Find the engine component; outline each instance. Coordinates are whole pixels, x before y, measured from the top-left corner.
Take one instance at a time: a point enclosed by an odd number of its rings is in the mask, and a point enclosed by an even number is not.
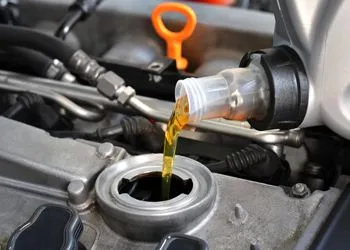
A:
[[[327,1],[311,1],[304,5],[299,0],[285,1],[279,0],[275,2],[274,11],[276,22],[274,41],[274,45],[286,45],[292,47],[299,55],[305,66],[308,76],[309,84],[310,88],[309,93],[309,101],[306,114],[301,126],[308,127],[324,124],[330,128],[335,132],[345,138],[350,139],[350,132],[349,119],[350,115],[349,106],[350,95],[349,82],[349,72],[350,58],[343,53],[348,50],[348,38],[342,34],[349,33],[349,26],[344,25],[349,22],[350,1],[339,1],[335,3]]]
[[[139,145],[145,145],[143,146],[151,151],[149,152],[160,152],[163,148],[164,133],[162,129],[156,125],[151,123],[150,121],[143,117],[130,117],[122,120],[121,122],[121,126],[123,130],[123,135],[126,140],[131,144],[136,146]]]
[[[0,9],[0,23],[10,24],[14,24],[15,25],[19,24],[19,15],[18,4],[18,0],[5,0],[1,2]]]
[[[67,207],[50,204],[46,204],[37,209],[29,220],[17,229],[11,236],[7,245],[8,250],[42,249],[55,249],[74,250],[78,250],[78,240],[83,230],[83,224],[78,214],[72,209]]]
[[[44,102],[42,98],[39,96],[35,94],[29,93],[25,93],[17,97],[17,102],[3,113],[2,116],[9,118],[13,118],[15,116],[21,111],[24,109],[29,109],[34,106],[35,106]]]
[[[0,88],[3,89],[11,91],[20,92],[32,92],[45,98],[50,99],[56,102],[71,112],[78,117],[85,120],[96,121],[102,119],[104,115],[103,112],[97,112],[92,110],[88,110],[76,104],[69,99],[48,89],[46,89],[19,87],[22,85],[16,86],[9,85],[1,83],[0,84]]]
[[[69,139],[64,140],[52,137],[43,131],[15,121],[6,118],[0,117],[0,128],[4,133],[0,140],[0,159],[9,167],[1,168],[0,172],[1,178],[6,177],[18,182],[27,183],[28,189],[32,183],[40,186],[37,190],[44,192],[47,188],[62,191],[55,193],[59,195],[66,191],[68,184],[72,182],[80,181],[83,185],[82,195],[87,195],[87,190],[89,190],[94,183],[94,179],[109,161],[108,159],[112,157],[116,159],[124,157],[125,151],[122,149],[115,150],[112,156],[106,157],[99,157],[96,147]]]
[[[117,43],[125,49],[124,55],[141,52],[131,49],[140,43],[134,39],[145,37],[159,48],[163,45],[151,26],[150,13],[158,2],[138,0],[104,1],[89,19],[75,28],[74,32],[84,52],[57,39],[44,39],[29,37],[28,48],[21,37],[8,44],[8,36],[0,38],[0,46],[16,46],[18,39],[21,49],[35,49],[51,61],[62,52],[66,60],[59,58],[81,80],[87,80],[92,87],[0,71],[0,86],[6,94],[5,105],[13,105],[13,101],[6,99],[27,91],[41,95],[45,101],[36,112],[46,113],[45,107],[54,110],[57,114],[49,115],[42,126],[23,121],[42,128],[49,132],[66,130],[72,138],[54,138],[42,130],[4,118],[0,118],[0,128],[2,132],[0,139],[0,201],[0,247],[5,246],[9,237],[18,226],[27,220],[40,205],[48,203],[74,207],[85,225],[80,239],[82,249],[155,249],[164,234],[176,230],[181,238],[202,239],[212,249],[306,249],[310,246],[341,191],[332,187],[346,162],[345,156],[338,165],[334,160],[340,150],[349,145],[347,141],[333,134],[336,143],[330,145],[322,132],[312,139],[326,147],[331,145],[332,156],[310,147],[309,141],[314,128],[299,130],[277,131],[258,131],[248,128],[248,124],[218,119],[190,125],[183,135],[187,142],[180,151],[196,161],[180,157],[176,159],[179,169],[173,179],[173,187],[169,201],[159,201],[160,170],[161,156],[151,155],[129,158],[124,149],[131,153],[142,154],[142,147],[160,149],[161,145],[157,139],[159,130],[151,131],[156,127],[154,121],[168,121],[172,104],[158,99],[173,100],[174,83],[191,75],[177,72],[173,61],[151,54],[152,60],[142,65],[135,66],[119,60],[98,58]],[[256,104],[248,113],[264,122],[263,126],[290,128],[312,121],[313,106],[324,90],[314,84],[315,79],[322,83],[327,83],[314,75],[321,72],[317,60],[330,54],[329,50],[319,50],[325,46],[312,36],[318,31],[314,27],[302,31],[288,28],[285,37],[293,42],[287,44],[292,50],[284,46],[248,55],[249,67],[238,69],[244,71],[257,70],[262,81],[260,86],[245,84],[240,86],[263,91],[243,99]],[[233,54],[240,58],[247,51],[270,47],[273,28],[273,18],[271,14],[189,3],[196,12],[200,24],[183,46],[183,53],[190,63],[188,70],[193,73],[202,65],[206,52],[220,50],[229,58]],[[73,1],[23,0],[20,5],[21,19],[26,27],[37,27],[38,21],[55,23],[49,32],[55,31],[58,21]],[[241,174],[240,178],[210,172],[199,163],[208,164],[225,159],[225,155],[240,149],[225,164]],[[276,3],[299,9],[311,5],[314,12],[305,11],[315,20],[300,14],[303,20],[290,25],[318,23],[319,15],[328,4],[307,3]],[[340,7],[338,2],[324,16],[323,22],[331,26],[327,28],[317,25],[320,30],[338,31],[334,27],[339,19],[345,20],[345,12],[332,12]],[[164,16],[165,24],[172,30],[179,30],[184,22],[176,16]],[[286,97],[273,89],[282,88],[277,84],[279,76],[296,84],[283,84],[286,92],[291,91]],[[307,71],[309,80],[308,105],[306,112],[302,92]],[[69,99],[96,106],[98,110],[89,110],[72,104]],[[294,178],[287,182],[279,172],[281,168],[288,170],[289,165]],[[102,180],[112,170],[118,172],[119,182],[112,178],[109,183]],[[123,116],[118,112],[129,115],[142,115],[152,119],[129,117],[119,126],[109,126],[120,123]],[[52,125],[57,118],[67,121],[70,127]],[[104,202],[94,188],[98,189],[96,180],[103,186]],[[233,95],[235,103],[242,109],[242,95]],[[142,157],[157,158],[153,164],[139,162]],[[194,204],[198,192],[209,199]],[[79,15],[70,13],[70,25],[74,25]],[[270,181],[247,177],[246,172],[255,177],[261,175]],[[92,131],[97,138],[79,137]],[[315,45],[315,51],[324,51],[316,56],[308,48]],[[21,73],[34,73],[29,64]],[[109,110],[103,120],[100,106]],[[124,162],[135,162],[135,167],[128,168]],[[28,28],[11,28],[25,30],[26,35],[33,35]],[[247,147],[253,142],[259,142],[260,147]],[[282,111],[274,106],[288,103]],[[180,218],[166,212],[174,209]],[[155,225],[162,229],[150,235]],[[71,55],[62,50],[63,46],[68,46]],[[284,28],[278,25],[275,31],[279,34]],[[268,119],[270,112],[279,119]],[[272,181],[271,176],[278,176],[278,181]],[[200,185],[210,191],[196,189]],[[301,149],[286,147],[302,145]],[[128,39],[132,40],[127,46],[123,46]],[[146,218],[151,212],[153,221]],[[208,178],[213,185],[206,185]],[[211,196],[213,188],[217,194]],[[49,48],[57,51],[48,53]],[[191,214],[181,214],[190,210]],[[197,209],[198,204],[205,207]],[[83,117],[86,121],[74,117]]]
[[[32,69],[36,75],[41,77],[72,82],[75,81],[75,77],[69,73],[62,63],[57,60],[53,60],[42,53],[38,52],[32,50],[19,47],[5,47],[1,49],[4,51],[1,55],[1,65],[5,65],[11,63],[17,66],[28,67]]]
[[[349,220],[350,201],[349,200],[350,185],[348,184],[342,193],[339,199],[325,222],[322,227],[310,248],[311,249],[343,249],[347,248],[350,236],[347,223]]]
[[[39,51],[52,58],[56,58],[63,62],[67,66],[69,61],[76,51],[77,49],[69,46],[62,41],[58,39],[44,34],[30,29],[29,28],[9,26],[0,24],[0,32],[2,35],[0,40],[0,44],[8,46],[18,46],[32,49],[36,51]]]
[[[100,3],[103,0],[77,0],[68,8],[68,12],[61,22],[55,33],[55,36],[60,38],[64,41],[68,34],[79,21],[82,21],[87,19],[94,11]]]
[[[120,96],[120,101],[125,103],[129,97],[135,93],[127,87],[122,86],[123,83],[116,74],[110,71],[106,72],[105,68],[101,66],[82,51],[75,48],[57,39],[42,33],[23,27],[13,27],[0,24],[0,32],[5,36],[1,36],[0,43],[6,46],[21,46],[41,52],[53,58],[56,58],[63,62],[68,68],[92,85],[95,86],[102,82],[103,84],[101,88],[97,86],[101,91],[101,93],[107,96],[114,95]],[[115,94],[116,90],[120,93]],[[107,85],[107,91],[104,91]],[[118,82],[114,80],[119,79]]]
[[[91,87],[75,85],[67,83],[46,79],[32,77],[20,74],[3,71],[0,71],[0,82],[7,83],[0,86],[5,89],[12,87],[11,85],[20,85],[27,91],[31,90],[35,91],[39,88],[43,90],[49,89],[56,92],[79,100],[83,100],[86,102],[95,102],[107,107],[116,108],[120,108],[120,105],[99,95],[96,89]],[[191,124],[189,125],[206,131],[211,131],[229,135],[235,135],[250,139],[257,142],[272,144],[283,144],[295,147],[299,147],[302,143],[303,139],[303,132],[299,130],[275,131],[277,130],[265,131],[258,131],[240,126],[232,122],[218,121],[212,120],[214,121],[206,121],[196,124]],[[151,99],[138,97],[131,97],[128,102],[129,105],[144,115],[159,121],[165,121],[169,120],[172,104],[163,101],[151,102],[152,106],[148,105],[147,101]],[[166,109],[160,110],[163,105]]]
[[[157,153],[161,152],[163,148],[164,133],[162,129],[156,124],[151,123],[148,119],[138,116],[133,117],[124,117],[120,122],[120,124],[108,127],[104,127],[100,128],[93,132],[69,131],[50,131],[50,135],[57,137],[64,138],[68,137],[76,139],[77,138],[102,141],[106,139],[111,139],[113,140],[122,135],[125,140],[132,145],[144,148],[150,152]]]
[[[150,202],[137,200],[126,193],[120,194],[118,184],[130,184],[124,190],[138,197],[150,197],[154,190],[152,186],[160,176],[148,181],[141,177],[147,177],[150,172],[159,171],[161,164],[161,155],[149,155],[130,158],[125,161],[118,161],[126,157],[125,151],[108,143],[98,145],[82,141],[52,138],[45,132],[5,118],[0,118],[0,127],[3,136],[0,137],[0,145],[4,146],[0,151],[0,159],[2,163],[0,183],[0,196],[3,204],[0,208],[0,235],[8,236],[33,213],[36,208],[49,200],[56,204],[62,204],[67,202],[79,210],[85,228],[81,237],[82,244],[87,248],[108,249],[115,248],[154,249],[157,243],[136,242],[125,238],[111,230],[105,225],[105,221],[109,224],[113,222],[125,228],[125,223],[115,221],[115,202],[126,201],[132,208],[138,204],[147,204],[147,207],[140,205],[139,209],[146,209],[147,213],[162,214],[162,218],[169,218],[162,208],[162,202]],[[217,190],[217,195],[205,201],[212,205],[203,210],[210,213],[201,220],[197,220],[192,230],[181,231],[208,241],[209,248],[230,248],[234,244],[239,250],[254,245],[265,248],[279,247],[290,250],[296,243],[294,239],[298,238],[308,224],[312,223],[314,228],[319,228],[338,196],[339,191],[332,188],[324,192],[315,192],[305,199],[295,199],[286,194],[282,188],[217,174],[210,174],[207,169],[197,162],[180,157],[179,168],[174,172],[180,179],[173,183],[183,188],[183,194],[165,202],[176,204],[170,208],[177,210],[177,206],[188,206],[179,201],[188,199],[197,192],[202,192],[204,186]],[[100,209],[88,205],[95,201],[89,194],[95,179],[99,174],[96,189],[101,185],[106,187],[102,194],[106,198],[105,202],[110,201],[108,206],[101,205]],[[314,238],[308,234],[307,242],[302,244],[306,248]],[[149,224],[141,224],[137,221],[137,228],[154,225],[152,220]],[[136,224],[136,219],[147,220],[140,214],[131,218]],[[153,163],[140,163],[139,159],[154,159]],[[118,182],[108,171],[120,173]],[[188,178],[192,179],[192,192],[190,183],[182,182]],[[129,214],[135,211],[129,207],[124,213]],[[204,197],[211,197],[210,192],[204,192]],[[121,220],[130,218],[124,215],[117,218]],[[103,182],[104,178],[109,179],[113,182]],[[212,180],[212,185],[206,185],[208,180]],[[98,204],[103,204],[102,199],[98,198]],[[141,235],[145,235],[149,231],[142,231]],[[195,215],[201,210],[195,209]],[[100,210],[105,219],[101,219]],[[107,166],[103,173],[98,174]],[[116,186],[110,186],[114,181]],[[118,197],[116,201],[111,197]],[[202,174],[196,174],[197,170]],[[113,209],[107,209],[110,205]],[[157,207],[162,209],[153,210]]]
[[[296,183],[296,184],[292,186],[291,190],[291,194],[293,197],[300,198],[304,198],[310,195],[310,190],[306,184],[302,183]]]
[[[210,212],[214,203],[216,194],[216,185],[211,174],[206,167],[190,159],[179,156],[176,159],[176,164],[174,170],[174,175],[177,176],[172,183],[170,200],[159,202],[154,201],[161,201],[161,176],[160,172],[162,161],[162,155],[159,154],[155,155],[147,155],[137,156],[118,163],[102,172],[96,181],[95,187],[98,201],[104,214],[105,221],[114,231],[131,239],[145,241],[159,241],[166,233],[183,231],[184,232],[190,231],[206,218]],[[140,179],[137,183],[133,184],[132,190],[124,190],[127,183],[136,179]],[[142,179],[152,176],[158,176],[148,183],[149,184],[142,187]],[[132,198],[131,194],[137,192],[133,189],[141,189],[142,193]],[[154,188],[148,191],[145,187],[149,188],[151,183]],[[178,192],[183,189],[183,193]]]
[[[167,56],[175,60],[176,61],[176,65],[179,70],[183,70],[187,68],[188,63],[187,59],[182,56],[182,42],[191,36],[196,26],[197,22],[197,18],[195,13],[192,8],[182,3],[170,2],[160,3],[153,11],[152,14],[152,24],[159,36],[166,40],[167,46]],[[163,14],[167,12],[177,12],[183,14],[187,19],[186,23],[184,27],[181,31],[175,32],[168,30],[164,24],[161,17],[162,13]]]
[[[275,153],[256,144],[252,144],[227,156],[225,162],[221,162],[213,164],[208,166],[210,170],[217,173],[230,174],[235,175],[246,174],[251,177],[260,179],[273,176],[279,169],[282,164],[280,159]]]

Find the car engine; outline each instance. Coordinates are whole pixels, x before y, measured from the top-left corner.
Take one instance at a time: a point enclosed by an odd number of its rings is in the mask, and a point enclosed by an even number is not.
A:
[[[0,249],[160,249],[252,249],[348,249],[350,232],[348,224],[350,213],[350,159],[349,58],[346,54],[350,3],[344,1],[257,0],[227,1],[176,1],[189,7],[196,15],[196,24],[192,33],[180,46],[177,39],[164,40],[155,29],[152,12],[157,6],[168,1],[122,0],[6,0],[0,2]],[[169,200],[162,200],[160,195],[163,145],[165,127],[173,108],[176,82],[188,79],[213,79],[225,69],[253,67],[263,73],[267,95],[254,96],[243,86],[232,94],[231,108],[246,116],[242,119],[223,119],[229,117],[217,117],[190,124],[181,132],[177,147]],[[170,11],[162,16],[166,27],[175,34],[187,26],[187,17]],[[176,58],[169,54],[171,42],[183,48]]]

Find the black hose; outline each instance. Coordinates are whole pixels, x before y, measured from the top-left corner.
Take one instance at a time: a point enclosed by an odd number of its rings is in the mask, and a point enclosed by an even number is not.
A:
[[[24,69],[28,68],[32,70],[35,75],[46,78],[60,80],[64,74],[68,73],[68,71],[63,65],[63,64],[57,61],[59,63],[54,63],[56,61],[47,56],[42,53],[33,50],[20,47],[3,47],[5,48],[0,48],[4,51],[2,53],[0,49],[0,66],[5,67],[12,64],[16,69],[19,67]],[[52,66],[55,70],[49,70]]]
[[[245,176],[257,178],[267,178],[273,176],[281,166],[281,161],[277,155],[273,152],[258,145],[254,144],[230,154],[226,156],[226,160],[213,163],[207,165],[208,168],[213,172],[217,173],[228,174],[236,176]]]
[[[101,141],[105,139],[113,139],[118,136],[123,135],[124,139],[133,146],[138,147],[144,148],[148,150],[148,152],[161,152],[163,147],[164,133],[162,129],[158,126],[156,124],[152,124],[150,121],[143,117],[136,116],[134,117],[126,117],[122,120],[120,125],[116,125],[109,127],[104,128],[100,128],[93,132],[69,131],[51,131],[50,134],[56,137],[63,137],[80,138]]]
[[[36,105],[43,103],[43,98],[38,95],[30,93],[25,93],[17,97],[17,102],[6,110],[2,115],[3,116],[8,118],[12,118],[16,116],[18,113],[25,109],[28,109]]]
[[[6,48],[1,48],[5,51],[4,52],[1,57],[1,61],[8,59],[14,60],[14,61],[20,65],[25,66],[31,68],[34,72],[36,74],[39,76],[43,77],[47,77],[47,71],[50,66],[53,62],[53,60],[42,53],[29,49],[18,47],[4,47]]]
[[[0,23],[8,24],[13,25],[19,25],[19,15],[18,0],[1,0],[0,3]]]
[[[63,41],[59,39],[25,27],[11,26],[0,24],[0,45],[4,46],[16,46],[23,47],[39,51],[52,58],[56,58],[63,62],[65,65],[69,65],[69,60],[78,49],[79,48],[73,48]]]
[[[78,22],[86,20],[95,10],[102,0],[77,0],[69,7],[68,12],[61,21],[59,26],[55,33],[55,36],[60,38],[64,40],[69,33]]]
[[[83,15],[83,13],[81,10],[77,10],[75,11],[69,11],[63,19],[60,24],[58,28],[55,33],[55,36],[63,40],[65,40],[66,37],[73,28],[81,19]]]

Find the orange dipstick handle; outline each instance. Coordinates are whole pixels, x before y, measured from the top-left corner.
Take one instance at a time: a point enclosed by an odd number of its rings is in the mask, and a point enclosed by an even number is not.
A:
[[[180,3],[172,2],[166,2],[160,4],[153,10],[152,17],[152,22],[155,29],[159,36],[165,40],[167,44],[167,56],[172,59],[176,60],[176,65],[179,70],[183,70],[187,67],[188,63],[187,59],[182,57],[182,42],[191,36],[195,28],[197,21],[196,15],[192,8],[186,5]],[[161,15],[166,12],[177,12],[184,15],[188,21],[182,31],[176,32],[171,31],[166,28],[162,20]]]

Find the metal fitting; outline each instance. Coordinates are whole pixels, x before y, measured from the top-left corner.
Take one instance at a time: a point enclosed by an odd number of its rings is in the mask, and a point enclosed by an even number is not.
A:
[[[83,79],[89,82],[91,85],[95,86],[99,83],[97,81],[100,75],[106,71],[106,69],[98,64],[95,60],[91,59],[86,53],[81,50],[77,50],[79,51],[75,52],[69,61],[68,65],[67,65],[71,71],[77,74]]]
[[[95,183],[95,187],[97,200],[105,221],[112,230],[130,239],[141,241],[158,241],[165,235],[173,231],[186,232],[194,229],[201,223],[207,219],[213,207],[217,193],[217,187],[213,176],[209,170],[203,165],[191,159],[181,156],[176,156],[173,174],[183,180],[190,180],[193,184],[191,191],[187,194],[183,193],[168,200],[157,202],[136,199],[128,194],[120,192],[121,184],[123,180],[132,180],[148,174],[159,172],[162,162],[162,154],[150,154],[137,156],[126,159],[106,168],[98,177]]]
[[[293,197],[300,198],[304,198],[310,195],[310,191],[306,184],[302,183],[296,183],[296,184],[292,186],[291,190],[291,194]]]
[[[136,94],[135,90],[132,87],[128,86],[127,87],[123,86],[121,88],[117,90],[117,94],[118,98],[117,97],[118,102],[124,105],[124,104],[128,102],[128,100]]]
[[[100,93],[110,99],[113,99],[117,97],[117,91],[126,83],[123,79],[113,72],[111,70],[100,75],[97,79],[97,88]]]
[[[55,58],[49,66],[46,72],[46,77],[50,79],[62,80],[63,81],[68,82],[72,82],[76,81],[76,80],[75,76],[70,73],[66,68],[62,62],[56,59]]]
[[[47,69],[46,72],[46,77],[50,79],[59,79],[63,71],[65,71],[64,65],[58,60],[56,59],[54,59]]]

